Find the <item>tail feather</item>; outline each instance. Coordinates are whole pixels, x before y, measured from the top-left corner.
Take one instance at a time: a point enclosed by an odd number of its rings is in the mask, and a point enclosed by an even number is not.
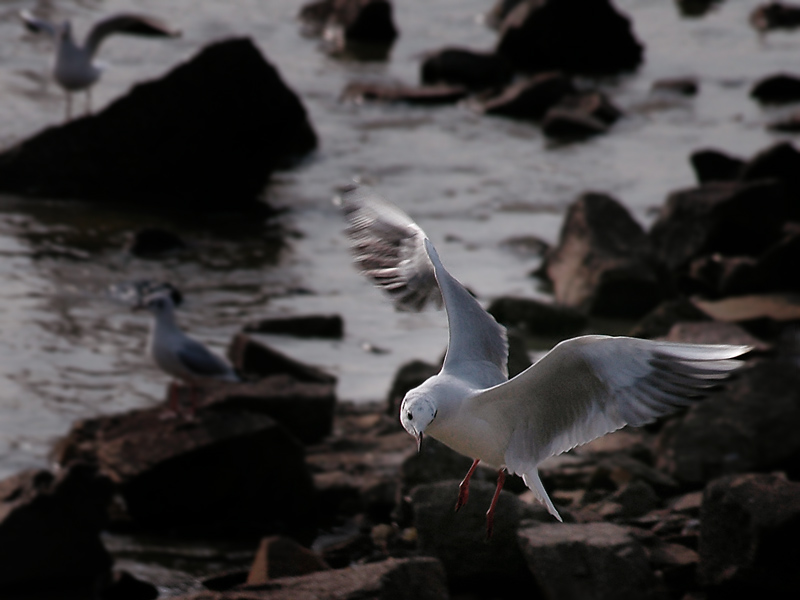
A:
[[[546,506],[548,512],[556,518],[559,522],[563,522],[560,515],[554,506],[543,485],[539,476],[538,470],[535,467],[533,470],[523,474],[523,480],[526,485],[534,494],[539,501]]]

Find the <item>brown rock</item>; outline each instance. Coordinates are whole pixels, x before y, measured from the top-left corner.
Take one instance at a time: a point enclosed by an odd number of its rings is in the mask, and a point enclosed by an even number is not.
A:
[[[246,376],[261,378],[279,374],[288,375],[302,382],[332,384],[336,382],[337,378],[313,366],[302,363],[266,345],[243,333],[237,333],[232,340],[227,351],[227,356],[238,371]]]
[[[246,581],[246,585],[255,585],[264,584],[269,581],[283,577],[301,576],[316,572],[331,569],[320,556],[289,538],[278,536],[272,536],[262,539],[261,541]]]

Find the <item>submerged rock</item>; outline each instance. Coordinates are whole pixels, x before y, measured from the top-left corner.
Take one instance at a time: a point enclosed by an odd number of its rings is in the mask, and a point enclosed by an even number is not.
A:
[[[487,114],[493,114],[518,118],[540,119],[550,108],[558,104],[564,97],[577,91],[571,79],[557,72],[539,74],[530,79],[512,84],[499,95],[485,102],[481,108]]]
[[[161,79],[140,84],[99,113],[47,129],[0,154],[0,190],[31,196],[115,202],[122,201],[144,205],[204,209],[236,210],[260,206],[257,201],[274,170],[288,166],[295,158],[312,150],[318,141],[297,95],[286,86],[275,67],[268,63],[250,39],[238,38],[211,44],[189,61],[175,68]]]
[[[87,597],[104,581],[110,578],[111,558],[100,540],[100,532],[107,525],[106,509],[111,499],[112,485],[108,479],[98,474],[96,469],[86,464],[75,464],[55,474],[42,470],[24,471],[0,482],[0,593],[1,597],[11,597],[13,592],[35,594],[36,590],[62,591],[65,595],[73,589],[85,590]]]
[[[800,99],[800,78],[792,75],[784,74],[776,74],[764,78],[755,83],[749,95],[762,103],[781,103],[792,102]]]
[[[630,19],[622,14],[607,0],[525,0],[513,9],[503,21],[496,53],[506,57],[520,70],[530,71],[561,70],[573,73],[613,73],[632,70],[638,67],[643,59],[643,48],[632,32]]]
[[[364,83],[350,83],[342,93],[342,98],[357,102],[370,101],[398,102],[416,105],[429,105],[454,104],[467,97],[469,91],[464,86],[434,85],[415,87],[398,84]]]
[[[509,83],[513,76],[513,70],[510,63],[503,57],[496,54],[476,51],[460,48],[446,48],[436,52],[425,58],[421,66],[421,81],[426,84],[432,84],[441,83],[453,85],[460,85],[475,90],[489,89],[503,86]]]

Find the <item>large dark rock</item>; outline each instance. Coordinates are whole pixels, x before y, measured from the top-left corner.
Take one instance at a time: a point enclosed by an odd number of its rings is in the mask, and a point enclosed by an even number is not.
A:
[[[785,187],[790,198],[789,217],[800,220],[800,153],[791,142],[779,142],[755,154],[744,166],[740,174],[740,180],[745,181],[754,181],[771,179],[781,182]]]
[[[150,529],[166,529],[198,534],[252,537],[281,533],[308,542],[316,531],[316,500],[311,476],[306,465],[304,448],[288,431],[269,416],[247,411],[217,410],[201,407],[191,421],[178,418],[164,420],[161,408],[140,410],[78,422],[57,449],[56,458],[63,465],[78,460],[92,462],[115,483],[133,525]]]
[[[100,533],[107,523],[107,508],[111,499],[112,485],[108,479],[97,474],[96,469],[85,464],[77,464],[55,475],[45,470],[24,471],[0,482],[0,594],[3,598],[11,596],[12,591],[32,593],[39,589],[70,590],[74,588],[86,589],[87,598],[98,583],[109,578],[112,560],[100,539]]]
[[[643,229],[619,202],[604,194],[586,193],[571,205],[562,227],[558,246],[548,253],[541,271],[552,281],[556,302],[592,314],[614,316],[640,316],[659,302],[663,294],[661,278],[651,259],[650,243]]]
[[[706,183],[712,181],[733,181],[737,180],[741,171],[745,164],[744,160],[714,149],[700,149],[691,153],[690,160],[691,165],[695,173],[698,183]]]
[[[800,6],[793,4],[773,1],[761,4],[752,11],[749,18],[751,25],[760,32],[764,32],[776,29],[792,29],[800,27]]]
[[[645,550],[628,528],[609,523],[563,524],[542,524],[521,529],[518,534],[520,546],[530,569],[545,598],[585,598],[595,600],[637,600],[641,599],[664,600],[668,597],[662,582],[655,575],[649,563]]]
[[[522,502],[513,494],[504,490],[501,494],[496,507],[493,536],[486,540],[486,513],[495,489],[495,483],[480,481],[471,481],[469,502],[456,513],[454,507],[458,494],[458,479],[417,486],[411,493],[414,522],[418,532],[418,547],[423,554],[435,556],[441,560],[453,589],[491,590],[495,597],[507,597],[509,591],[521,584],[531,585],[525,562],[516,541],[516,532],[522,518],[532,517],[535,513],[534,509]]]
[[[792,598],[800,589],[800,574],[795,553],[791,549],[795,547],[800,533],[800,484],[772,474],[746,474],[718,479],[709,484],[705,490],[702,503],[699,548],[700,559],[699,574],[703,583],[716,589],[713,597],[744,597],[761,594],[777,598]]]
[[[763,78],[755,83],[750,92],[751,97],[763,103],[782,103],[793,102],[800,99],[800,78],[792,75],[784,74],[775,74]]]
[[[243,333],[238,333],[232,339],[227,350],[228,357],[238,372],[250,378],[262,378],[274,375],[288,375],[301,382],[331,384],[336,383],[336,377],[316,367],[301,362]]]
[[[552,72],[537,75],[529,79],[514,83],[508,87],[500,94],[486,101],[481,108],[487,114],[493,114],[517,118],[538,119],[542,118],[548,109],[558,104],[564,97],[577,91],[571,79],[560,73]]]
[[[208,209],[240,209],[254,206],[272,171],[289,165],[292,160],[316,147],[316,138],[300,100],[283,82],[277,70],[267,62],[251,40],[242,37],[209,45],[190,61],[179,66],[159,80],[139,84],[100,113],[47,129],[0,154],[0,190],[24,195],[104,201],[126,201],[142,205]]]
[[[705,399],[694,406],[680,419],[671,420],[664,428],[659,441],[658,466],[684,485],[694,487],[702,486],[713,478],[738,473],[784,469],[796,475],[800,472],[800,439],[795,433],[800,427],[800,373],[792,360],[764,359],[756,361],[743,370],[720,392]]]
[[[519,69],[530,71],[561,70],[569,72],[590,73],[613,73],[632,70],[638,67],[643,59],[643,48],[632,32],[630,20],[615,9],[609,0],[525,0],[512,10],[502,24],[497,50],[498,54],[505,56]]]
[[[459,48],[445,48],[426,57],[421,66],[421,81],[426,84],[440,83],[458,85],[477,90],[500,87],[505,85],[511,80],[513,73],[511,65],[504,57],[494,54]]]
[[[708,183],[695,188],[673,192],[668,198],[658,218],[649,231],[658,260],[674,271],[687,267],[689,262],[696,257],[717,252],[729,255],[744,255],[757,256],[765,250],[779,237],[781,228],[789,213],[789,202],[783,185],[775,181],[755,181],[751,183],[725,182]]]
[[[319,338],[342,339],[344,332],[344,321],[340,315],[305,315],[303,316],[291,316],[266,318],[248,323],[243,327],[243,331],[249,333],[262,333],[283,334],[305,338]]]

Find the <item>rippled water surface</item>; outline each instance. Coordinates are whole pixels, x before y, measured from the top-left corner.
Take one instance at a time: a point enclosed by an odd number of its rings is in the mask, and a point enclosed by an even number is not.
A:
[[[727,0],[702,18],[686,18],[667,0],[617,0],[617,6],[632,17],[636,34],[646,47],[646,62],[636,74],[598,82],[626,115],[605,137],[558,147],[547,142],[536,125],[480,116],[467,105],[430,108],[340,102],[343,86],[354,80],[417,82],[421,55],[449,44],[489,50],[497,34],[483,25],[480,15],[491,7],[490,0],[404,0],[395,2],[395,16],[401,34],[387,62],[362,63],[327,57],[317,41],[303,37],[296,17],[302,1],[204,0],[56,1],[0,3],[0,146],[5,147],[63,119],[63,96],[46,78],[51,44],[24,31],[15,15],[18,9],[31,6],[72,20],[80,36],[92,19],[122,8],[159,15],[184,31],[179,40],[153,40],[119,37],[108,40],[99,53],[109,67],[94,91],[94,108],[100,109],[140,80],[156,78],[195,54],[207,42],[233,36],[250,36],[300,97],[321,140],[320,148],[297,169],[276,175],[266,194],[268,203],[289,209],[279,220],[290,233],[281,245],[272,223],[255,223],[233,215],[222,219],[80,203],[0,197],[0,478],[26,467],[45,465],[51,441],[66,432],[75,419],[152,404],[162,398],[167,380],[143,355],[148,319],[109,299],[109,284],[140,278],[172,281],[187,298],[178,318],[189,332],[221,353],[243,322],[276,314],[340,313],[345,318],[346,338],[336,342],[269,336],[265,340],[293,356],[321,366],[339,376],[339,398],[365,401],[384,397],[397,366],[412,358],[437,359],[446,345],[446,325],[443,313],[399,314],[351,268],[340,216],[330,201],[337,186],[358,175],[374,181],[386,196],[403,207],[428,231],[450,271],[485,301],[499,295],[541,295],[528,275],[540,258],[510,250],[502,242],[523,235],[555,242],[566,206],[581,192],[589,189],[614,194],[646,226],[670,190],[694,184],[687,154],[700,147],[717,147],[745,157],[778,139],[763,126],[786,109],[764,109],[748,98],[749,87],[764,74],[792,70],[800,53],[800,33],[776,33],[761,41],[746,21],[754,1]],[[123,249],[128,234],[144,225],[173,229],[191,244],[192,251],[157,262],[131,258]],[[698,77],[701,92],[694,98],[659,97],[650,91],[654,79],[681,76]]]

